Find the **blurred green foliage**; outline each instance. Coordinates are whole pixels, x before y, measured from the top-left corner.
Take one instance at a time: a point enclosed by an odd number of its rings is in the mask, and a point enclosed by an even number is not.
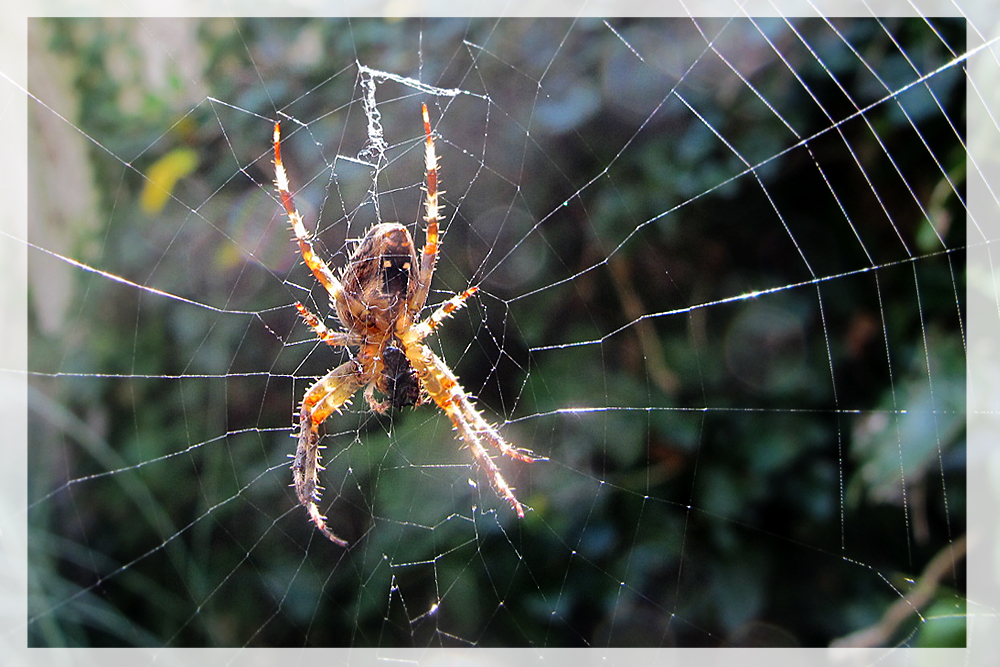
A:
[[[932,557],[964,531],[964,210],[944,175],[961,184],[964,152],[950,124],[962,120],[963,80],[958,67],[889,100],[887,94],[917,78],[908,59],[926,73],[963,49],[964,24],[919,22],[891,21],[882,26],[873,20],[779,22],[658,20],[595,20],[51,20],[31,24],[72,77],[77,127],[95,140],[88,150],[103,226],[80,237],[65,229],[75,259],[158,293],[87,272],[75,272],[70,305],[54,330],[33,321],[30,466],[31,644],[36,645],[303,646],[502,646],[822,645],[873,622],[896,600]],[[379,183],[381,218],[412,223],[420,214],[419,102],[432,106],[447,198],[446,237],[431,302],[474,282],[483,286],[479,301],[447,324],[436,345],[509,440],[551,458],[530,466],[501,462],[531,513],[518,523],[459,448],[445,419],[429,406],[381,419],[356,406],[327,424],[325,512],[352,549],[339,551],[316,536],[287,486],[292,412],[310,380],[338,362],[339,354],[314,347],[291,306],[298,299],[325,313],[325,301],[299,262],[271,188],[270,123],[286,114],[286,150],[299,204],[334,267],[343,265],[345,244],[373,221],[369,171],[336,156],[357,156],[367,137],[356,63],[471,93],[437,98],[382,80],[377,91],[389,150]],[[963,644],[961,565],[957,581],[944,582],[925,623],[901,628],[894,640],[922,646]],[[154,164],[180,149],[196,171],[172,184],[163,208],[142,210],[140,202]],[[53,240],[37,230],[31,242],[49,248]]]

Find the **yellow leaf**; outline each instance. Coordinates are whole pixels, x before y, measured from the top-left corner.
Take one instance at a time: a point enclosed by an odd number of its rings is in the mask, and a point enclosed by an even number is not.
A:
[[[140,206],[145,213],[152,214],[159,212],[166,203],[178,181],[193,172],[198,165],[198,156],[194,149],[185,147],[172,150],[151,165],[146,174],[147,178],[140,196]]]

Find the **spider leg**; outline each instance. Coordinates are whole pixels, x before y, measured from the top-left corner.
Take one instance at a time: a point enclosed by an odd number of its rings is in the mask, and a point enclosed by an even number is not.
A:
[[[410,327],[407,331],[399,333],[401,340],[405,338],[409,342],[418,342],[428,336],[456,311],[465,306],[465,301],[480,289],[476,286],[472,286],[461,293],[457,294],[447,301],[443,303],[425,320]]]
[[[470,431],[496,448],[503,454],[511,458],[525,462],[530,462],[549,459],[534,453],[530,450],[516,447],[506,442],[493,425],[489,423],[475,407],[471,399],[459,385],[455,385],[458,390],[455,403]],[[435,363],[439,369],[447,369],[442,360],[432,353]]]
[[[325,326],[316,315],[311,312],[301,302],[296,302],[295,306],[305,323],[312,329],[323,342],[331,346],[345,346],[357,344],[353,337],[346,333],[334,331]]]
[[[431,357],[429,366],[437,376],[444,378],[439,384],[443,386],[453,385],[459,393],[454,402],[463,407],[465,423],[473,425],[482,436],[506,455],[524,461],[548,460],[528,450],[513,447],[502,438],[493,426],[486,422],[472,404],[468,396],[460,386],[456,377],[438,357],[425,346],[421,345]],[[428,318],[412,327],[399,338],[405,344],[412,345],[424,339],[440,326],[442,322],[466,304],[467,299],[478,291],[478,286],[472,286],[443,303]]]
[[[379,401],[374,397],[375,383],[370,383],[365,389],[363,394],[367,403],[372,410],[383,415],[387,414],[391,405],[388,400]]]
[[[505,441],[496,429],[483,418],[446,364],[425,345],[419,342],[403,340],[404,348],[408,359],[420,377],[422,385],[432,399],[449,417],[462,440],[468,445],[480,467],[484,469],[499,494],[509,502],[520,518],[524,516],[524,505],[518,500],[484,445],[484,440],[509,457],[527,462],[545,459],[528,450],[516,448]]]
[[[524,506],[516,497],[513,489],[509,485],[483,445],[479,436],[480,432],[465,419],[464,411],[460,410],[446,411],[463,439],[469,447],[479,465],[485,470],[498,493],[510,503],[512,508],[517,514],[519,518],[524,518],[525,514]]]
[[[439,250],[439,223],[440,207],[438,197],[443,191],[438,191],[438,158],[436,154],[427,107],[425,103],[422,107],[422,113],[425,132],[425,167],[426,177],[425,220],[427,224],[425,230],[425,243],[421,253],[417,289],[410,303],[410,312],[415,316],[426,302]]]
[[[326,264],[314,251],[303,221],[301,216],[295,207],[287,175],[281,159],[280,144],[280,122],[275,122],[273,133],[273,143],[275,174],[275,184],[297,241],[301,253],[305,262],[316,278],[330,295],[332,300],[336,301],[342,290],[342,285]]]
[[[320,487],[317,474],[321,468],[320,464],[319,427],[333,412],[341,409],[363,384],[363,378],[357,363],[352,360],[337,367],[311,386],[304,396],[300,410],[300,423],[297,448],[292,465],[294,485],[300,502],[307,510],[313,523],[325,536],[338,545],[347,547],[347,542],[333,534],[326,525],[325,518],[320,512],[317,504],[320,498]]]

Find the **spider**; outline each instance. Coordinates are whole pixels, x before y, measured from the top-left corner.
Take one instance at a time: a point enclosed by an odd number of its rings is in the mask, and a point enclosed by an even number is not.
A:
[[[513,459],[528,462],[545,459],[528,450],[511,446],[481,414],[448,366],[423,341],[479,289],[475,285],[446,301],[422,322],[417,320],[427,298],[439,250],[439,214],[438,164],[427,107],[421,106],[425,137],[425,243],[418,257],[411,233],[399,222],[373,224],[356,247],[338,279],[324,261],[316,255],[300,214],[296,210],[280,151],[280,122],[275,122],[273,132],[275,184],[305,263],[328,294],[343,330],[331,330],[299,301],[294,305],[305,322],[325,344],[335,347],[358,347],[357,355],[329,372],[306,390],[299,411],[298,443],[292,466],[294,487],[314,526],[333,542],[346,548],[347,542],[334,534],[326,525],[326,518],[319,512],[320,426],[334,412],[339,413],[361,387],[368,405],[377,412],[419,404],[429,397],[450,418],[460,439],[468,446],[480,468],[484,469],[499,496],[505,499],[521,519],[526,511],[487,450],[487,444]],[[381,392],[383,400],[376,400],[374,390]]]

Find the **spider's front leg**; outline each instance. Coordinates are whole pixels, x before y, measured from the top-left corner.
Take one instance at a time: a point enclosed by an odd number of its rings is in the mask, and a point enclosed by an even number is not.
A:
[[[444,303],[427,319],[399,334],[406,356],[418,374],[424,389],[439,407],[448,415],[461,439],[467,444],[479,465],[487,474],[498,493],[508,502],[520,518],[525,516],[525,506],[519,501],[486,448],[487,442],[508,457],[525,462],[547,460],[529,450],[518,448],[506,442],[493,425],[486,421],[476,408],[448,366],[421,341],[433,332],[442,322],[465,304],[467,299],[477,291],[478,287],[471,287]]]
[[[407,356],[419,375],[426,391],[439,407],[448,415],[461,439],[470,449],[479,465],[489,477],[498,494],[508,501],[512,508],[521,519],[525,516],[525,506],[519,501],[486,448],[486,442],[498,449],[502,454],[524,462],[531,462],[546,459],[528,450],[515,447],[506,442],[493,425],[486,421],[472,403],[472,399],[466,394],[453,373],[441,359],[422,343],[416,343],[407,348]]]
[[[344,406],[363,384],[361,370],[353,359],[337,367],[310,387],[304,396],[300,410],[300,426],[298,436],[298,444],[292,467],[294,484],[300,503],[306,508],[313,523],[328,539],[341,546],[347,546],[347,542],[333,534],[326,525],[325,518],[320,512],[317,504],[320,498],[320,487],[317,473],[321,470],[319,451],[320,427],[327,417]]]

